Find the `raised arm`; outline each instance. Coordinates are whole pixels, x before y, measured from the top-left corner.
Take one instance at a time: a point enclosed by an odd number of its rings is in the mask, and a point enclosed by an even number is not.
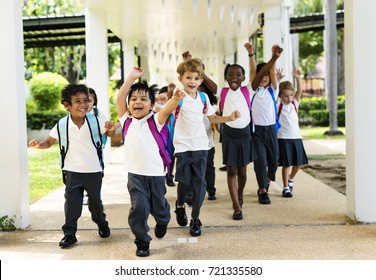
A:
[[[250,83],[255,78],[256,74],[256,69],[257,65],[256,62],[255,53],[253,49],[253,45],[251,43],[247,42],[244,46],[246,49],[248,53],[250,66]]]
[[[264,76],[265,75],[270,71],[275,64],[275,63],[282,53],[283,51],[284,50],[277,45],[274,45],[272,49],[273,50],[271,59],[266,63],[256,75],[254,79],[253,81],[252,79],[252,89],[255,90],[259,87],[260,83]],[[274,78],[276,82],[276,74]],[[275,73],[275,69],[274,67],[274,71]],[[273,79],[272,77],[272,81],[273,83]]]
[[[274,62],[270,70],[270,74],[271,84],[274,89],[277,89],[279,84],[279,81],[277,75],[276,66]],[[272,55],[276,54],[278,48],[281,49],[278,45],[273,45],[272,48]]]
[[[126,113],[128,109],[126,101],[129,91],[133,83],[139,78],[143,75],[144,71],[142,68],[138,67],[134,67],[130,72],[127,78],[121,87],[118,93],[117,98],[117,106],[118,116],[121,117]]]
[[[295,76],[296,84],[296,89],[295,96],[294,96],[297,101],[300,102],[301,94],[302,94],[301,77],[301,71],[297,68],[298,69],[294,69],[293,74],[294,78]]]

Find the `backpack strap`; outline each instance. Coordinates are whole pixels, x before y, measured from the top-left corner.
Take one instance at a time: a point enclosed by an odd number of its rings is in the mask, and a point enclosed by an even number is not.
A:
[[[206,96],[203,92],[199,91],[197,91],[204,106],[202,114],[206,114],[207,110],[207,101]],[[174,115],[175,119],[174,125],[175,125],[178,118],[178,116],[180,112],[180,110],[183,104],[183,99],[181,99],[175,109]]]
[[[164,126],[161,131],[161,132],[158,131],[157,126],[154,119],[154,115],[152,115],[147,121],[150,130],[159,148],[159,153],[162,159],[164,166],[165,170],[167,168],[168,173],[170,173],[170,167],[171,159],[167,148],[167,144],[165,139],[167,139],[168,135],[162,135],[164,129],[165,134],[168,133],[167,127]]]
[[[219,105],[220,113],[223,113],[224,104],[227,94],[229,90],[229,88],[227,87],[223,87],[220,94],[220,98]],[[247,103],[249,109],[251,109],[251,104],[250,95],[247,87],[245,86],[241,86],[240,89],[243,94],[244,97]]]
[[[280,118],[281,111],[282,111],[283,104],[281,101],[279,106],[278,113],[278,118]],[[291,102],[296,112],[297,114],[298,112],[296,105],[294,101]]]
[[[102,145],[103,145],[101,133],[98,118],[93,114],[89,113],[87,114],[86,114],[85,118],[88,124],[91,135],[91,137],[93,144],[97,151],[98,158],[102,168],[103,171],[104,167],[103,156],[103,152]]]
[[[277,109],[276,101],[273,90],[270,86],[267,88],[270,94],[274,104],[274,107],[276,119],[276,132],[278,132],[278,131],[281,126],[279,122],[278,114]]]
[[[58,121],[57,125],[57,129],[59,140],[60,157],[60,161],[61,169],[63,169],[64,165],[65,157],[67,153],[69,145],[68,136],[68,132],[69,114]]]

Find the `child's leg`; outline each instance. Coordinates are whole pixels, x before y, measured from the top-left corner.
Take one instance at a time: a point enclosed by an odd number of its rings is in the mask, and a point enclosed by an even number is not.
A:
[[[238,167],[238,194],[240,206],[242,207],[243,201],[243,194],[244,190],[247,180],[247,166],[243,166],[245,167]]]
[[[207,162],[206,169],[206,176],[205,174],[206,182],[206,189],[208,194],[212,196],[215,196],[216,191],[215,184],[215,172],[214,161],[215,149],[213,146],[208,152]]]
[[[135,242],[138,246],[139,244],[144,245],[148,244],[152,239],[148,234],[149,229],[150,229],[147,223],[148,217],[150,213],[149,190],[147,183],[147,177],[130,173],[128,173],[128,181],[127,186],[130,196],[131,202],[131,206],[128,217],[128,222],[132,232],[135,236]]]
[[[288,179],[288,185],[292,191],[293,188],[294,180],[294,178],[300,169],[300,166],[293,166],[291,170],[291,172]]]
[[[65,214],[65,224],[61,227],[65,235],[70,235],[75,236],[77,229],[77,221],[82,214],[83,198],[83,191],[84,179],[82,173],[77,173],[68,171],[64,171],[66,175],[65,184],[66,185],[65,190],[65,208],[64,206]]]
[[[104,212],[101,198],[102,176],[102,172],[96,173],[89,173],[85,174],[85,188],[88,194],[89,198],[89,210],[91,213],[92,220],[100,227],[108,226],[108,222],[106,220],[106,216]]]
[[[288,182],[290,171],[290,167],[282,167],[282,173],[281,173],[282,175],[283,187],[287,187],[288,186]]]
[[[164,182],[164,177],[158,177],[150,176],[149,180],[149,185],[150,195],[152,203],[151,213],[155,219],[156,223],[160,225],[167,225],[169,222],[171,217],[170,214],[170,206],[165,197],[166,192],[166,188]]]
[[[233,207],[234,211],[242,209],[239,203],[238,188],[238,179],[237,181],[238,168],[236,167],[231,166],[227,166],[227,179],[228,187],[231,199],[232,199]]]
[[[200,213],[200,209],[204,200],[205,195],[206,191],[206,178],[205,180],[207,156],[208,151],[204,150],[202,151],[196,151],[192,152],[192,163],[191,168],[192,176],[193,202],[192,207],[192,211],[191,215],[193,219],[198,219]]]
[[[192,160],[192,152],[187,151],[189,152],[175,153],[176,159],[176,167],[175,180],[178,181],[177,194],[177,207],[184,207],[184,205],[188,189],[190,187],[191,183],[191,172],[190,167]]]

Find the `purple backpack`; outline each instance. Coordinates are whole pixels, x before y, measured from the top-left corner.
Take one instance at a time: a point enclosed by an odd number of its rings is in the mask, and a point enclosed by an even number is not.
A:
[[[158,145],[159,149],[159,153],[162,159],[164,166],[165,170],[167,168],[168,172],[170,172],[170,168],[171,158],[168,151],[167,142],[169,136],[167,124],[164,124],[160,132],[158,131],[154,118],[154,113],[150,118],[146,119],[150,130],[154,138]],[[129,117],[128,117],[124,123],[122,135],[124,140],[126,136],[129,127],[133,119]]]

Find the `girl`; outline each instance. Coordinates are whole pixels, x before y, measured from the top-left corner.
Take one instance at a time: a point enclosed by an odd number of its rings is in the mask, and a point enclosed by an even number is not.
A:
[[[278,140],[280,155],[279,162],[279,166],[282,166],[282,178],[284,187],[282,193],[283,197],[292,197],[293,185],[295,175],[299,172],[300,166],[308,163],[308,162],[299,128],[298,107],[300,102],[301,92],[301,84],[300,77],[301,73],[297,68],[293,72],[293,76],[295,77],[297,88],[295,92],[293,85],[290,81],[281,82],[279,88],[280,88],[279,97],[280,99],[277,104],[279,120],[281,124],[281,128],[278,132]]]

